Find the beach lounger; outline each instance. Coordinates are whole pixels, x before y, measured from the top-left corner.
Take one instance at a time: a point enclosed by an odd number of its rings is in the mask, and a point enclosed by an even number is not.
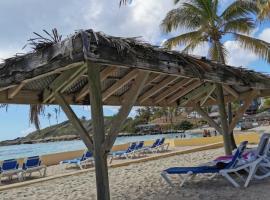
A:
[[[163,139],[158,139],[151,145],[153,146],[145,147],[144,150],[145,152],[149,152],[151,153],[163,151],[168,150],[169,144],[170,143],[165,143],[165,138],[161,138]]]
[[[94,165],[94,161],[93,154],[89,151],[85,151],[83,155],[82,156],[82,157],[69,160],[65,160],[60,162],[60,164],[67,164],[74,165],[80,168],[81,169],[85,168],[88,165]]]
[[[121,151],[117,151],[111,152],[110,164],[111,162],[112,164],[113,159],[118,158],[124,158],[128,159],[129,157],[133,156],[133,154],[136,149],[136,144],[137,146],[136,142],[132,142],[134,143],[131,143],[127,150]]]
[[[239,162],[241,159],[244,151],[248,142],[246,141],[240,144],[233,157],[231,161],[227,163],[222,164],[222,166],[218,165],[210,166],[187,167],[175,167],[169,168],[163,171],[162,171],[161,175],[164,180],[171,186],[173,186],[173,185],[169,177],[169,175],[178,175],[180,178],[181,184],[180,182],[180,187],[182,187],[186,181],[195,177],[196,175],[201,174],[219,174],[226,178],[230,183],[236,187],[239,187],[239,184],[233,179],[229,173],[234,173],[238,175],[238,171],[241,169],[238,166]],[[243,167],[244,165],[245,164],[240,165]],[[241,168],[244,169],[246,168]]]
[[[19,180],[23,180],[21,178],[22,169],[19,169],[19,165],[17,161],[18,160],[12,159],[8,159],[10,160],[4,160],[1,165],[0,170],[0,184],[2,180],[2,177],[8,177],[9,180],[12,180],[12,178],[15,174]]]
[[[133,158],[136,157],[140,157],[143,153],[144,155],[144,148],[143,150],[144,145],[144,141],[139,141],[141,142],[138,142],[134,148],[134,151],[130,152],[130,153],[129,157]]]
[[[40,174],[40,176],[45,177],[46,175],[46,167],[45,165],[41,165],[41,160],[39,156],[32,156],[34,157],[30,157],[26,158],[23,164],[22,168],[23,172],[22,173],[22,177],[24,179],[28,173],[29,175],[30,178],[32,174],[34,172],[39,172]]]

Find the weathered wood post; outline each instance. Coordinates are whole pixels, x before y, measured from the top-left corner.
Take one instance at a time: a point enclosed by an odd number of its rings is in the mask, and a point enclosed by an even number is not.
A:
[[[91,116],[93,125],[93,129],[94,135],[93,134],[94,146],[95,169],[96,175],[97,199],[100,200],[110,200],[109,183],[108,173],[107,160],[107,152],[105,152],[104,143],[105,139],[104,120],[103,112],[102,97],[101,89],[100,74],[100,69],[99,65],[94,64],[87,60],[88,76],[90,94]]]
[[[230,137],[229,132],[227,116],[226,111],[224,97],[223,89],[221,84],[217,83],[216,86],[216,91],[217,99],[219,110],[221,122],[221,125],[223,138],[225,150],[226,155],[231,155],[232,153],[232,149]]]

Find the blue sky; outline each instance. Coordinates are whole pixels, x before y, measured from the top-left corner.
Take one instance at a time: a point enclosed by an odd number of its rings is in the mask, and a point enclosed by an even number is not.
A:
[[[4,59],[20,52],[26,52],[22,48],[27,42],[29,38],[33,37],[33,32],[37,32],[41,33],[43,29],[50,30],[56,27],[61,34],[65,37],[79,29],[92,28],[97,31],[102,31],[108,34],[128,37],[141,36],[143,40],[147,41],[153,44],[160,45],[164,39],[175,34],[165,35],[160,29],[159,25],[166,13],[174,7],[173,0],[134,0],[132,4],[125,7],[119,8],[118,4],[118,0],[50,0],[9,0],[7,1],[0,1],[0,26],[2,31],[0,33],[0,58]],[[29,124],[28,115],[28,106],[18,105],[10,105],[7,113],[4,109],[0,109],[0,140],[11,139],[25,135],[34,130],[33,126]],[[270,74],[270,66],[265,62],[260,60],[250,52],[242,50],[237,43],[230,38],[226,38],[225,45],[230,51],[230,55],[229,64],[236,66],[248,66],[252,69]],[[270,28],[269,23],[262,23],[251,35],[270,42]],[[72,107],[79,117],[84,116],[90,119],[90,111],[88,107]],[[194,54],[206,56],[208,47],[206,44],[200,48],[195,49]],[[111,115],[117,112],[117,107],[105,107],[104,110],[105,115]],[[52,114],[51,125],[56,123],[53,106],[49,106],[45,111]],[[49,125],[48,117],[41,117],[41,127],[45,127]],[[221,9],[229,4],[233,0],[221,0]],[[62,111],[59,117],[59,122],[67,119]],[[176,32],[183,32],[186,30],[180,30]],[[134,109],[131,115],[134,115]]]

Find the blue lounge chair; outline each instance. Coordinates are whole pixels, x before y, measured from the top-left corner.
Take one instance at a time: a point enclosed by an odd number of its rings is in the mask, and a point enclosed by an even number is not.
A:
[[[85,151],[83,155],[82,156],[82,157],[69,160],[65,160],[60,162],[60,164],[68,164],[77,166],[81,169],[82,169],[88,165],[94,165],[94,161],[93,154],[89,151]]]
[[[192,178],[198,174],[215,174],[213,175],[219,174],[226,178],[226,179],[236,187],[239,187],[239,185],[236,181],[232,179],[229,173],[236,173],[238,176],[238,170],[239,172],[238,166],[237,166],[242,157],[242,154],[246,148],[246,146],[248,142],[246,141],[240,144],[233,157],[231,161],[227,163],[223,163],[222,166],[217,165],[211,166],[186,167],[175,167],[169,168],[165,170],[161,173],[161,175],[167,183],[171,186],[173,186],[173,185],[169,177],[169,175],[179,175],[181,183],[180,182],[180,187],[182,187],[187,180]],[[242,166],[245,164],[241,165]]]
[[[32,156],[34,157],[30,157],[26,158],[23,164],[22,169],[23,170],[22,177],[24,179],[28,173],[29,175],[30,178],[32,174],[32,173],[38,171],[40,174],[40,176],[45,177],[46,175],[46,167],[45,165],[41,165],[42,162],[39,156]]]
[[[153,144],[151,146],[147,146],[143,148],[145,152],[154,152],[152,150],[156,148],[160,141],[160,139],[156,139],[154,143],[153,141]]]
[[[12,159],[8,159],[10,160],[4,160],[1,165],[0,170],[0,184],[1,182],[2,177],[8,177],[10,181],[12,179],[13,175],[17,175],[18,179],[21,180],[21,177],[22,169],[19,169],[19,165],[17,161],[18,160]]]
[[[130,157],[131,153],[135,151],[137,149],[135,149],[137,145],[136,142],[132,142],[134,143],[131,143],[127,150],[121,151],[115,151],[111,153],[111,156],[110,163],[112,163],[113,159],[118,158],[124,158],[128,159]]]
[[[151,145],[153,146],[147,147],[143,150],[146,152],[152,152],[150,153],[156,152],[168,150],[169,144],[170,143],[165,143],[165,138],[160,138],[162,139],[158,139]]]

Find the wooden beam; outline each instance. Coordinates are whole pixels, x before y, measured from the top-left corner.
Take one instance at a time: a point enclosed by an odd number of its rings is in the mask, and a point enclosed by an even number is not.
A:
[[[81,75],[85,73],[86,71],[85,65],[82,66],[77,68],[74,68],[66,71],[61,74],[50,84],[48,88],[44,90],[43,95],[43,103],[49,102],[54,95],[53,95],[52,91],[61,92],[61,93],[63,92],[75,82],[79,79]]]
[[[219,125],[206,113],[198,103],[195,103],[193,107],[195,111],[199,113],[208,123],[208,124],[214,128],[221,134],[222,134],[222,131]]]
[[[8,99],[12,99],[18,94],[21,89],[25,86],[26,82],[21,82],[18,86],[8,89]]]
[[[117,81],[104,92],[103,92],[102,96],[102,100],[105,101],[113,94],[118,90],[129,82],[137,76],[138,72],[138,70],[137,69],[133,69],[133,70],[129,72],[129,73],[119,80]]]
[[[72,124],[78,131],[78,133],[86,146],[92,153],[93,150],[93,142],[91,137],[87,132],[85,128],[82,124],[80,120],[79,120],[67,101],[65,99],[59,92],[55,91],[54,94],[54,96],[56,100],[62,109],[65,113],[67,117]]]
[[[123,99],[122,106],[119,111],[117,115],[113,120],[108,134],[106,140],[105,146],[107,150],[111,149],[118,135],[120,129],[123,123],[126,119],[128,116],[138,97],[140,93],[145,85],[145,83],[149,75],[149,72],[139,71],[138,75],[135,80],[135,81],[131,87],[132,88],[128,91],[125,99]]]
[[[117,67],[107,66],[109,67],[107,67],[103,70],[102,70],[100,74],[100,79],[102,83],[106,78],[107,80],[107,77],[114,73],[118,70]],[[79,101],[84,98],[88,93],[89,95],[89,86],[87,83],[81,90],[77,96],[76,94],[76,100],[74,101]]]
[[[138,101],[140,102],[144,102],[144,101],[157,93],[166,87],[171,83],[180,77],[171,76],[169,76],[166,78],[158,84],[154,86],[149,90],[147,91],[139,97]]]
[[[211,90],[207,93],[205,97],[200,103],[201,106],[203,106],[207,100],[207,99],[211,97],[212,93],[214,92],[216,88],[215,85],[213,85]]]
[[[161,101],[170,95],[174,93],[180,89],[181,88],[183,88],[183,86],[188,84],[192,82],[194,80],[190,79],[184,79],[180,81],[179,82],[174,84],[174,85],[170,87],[166,90],[160,94],[156,97],[154,99],[155,102],[157,103]]]
[[[229,133],[231,133],[235,127],[237,123],[242,117],[247,109],[248,109],[252,102],[256,97],[258,94],[258,92],[254,90],[251,93],[250,91],[250,96],[244,100],[244,104],[240,107],[236,113],[236,114],[232,120],[232,121],[229,126]]]
[[[231,87],[232,86],[226,85],[224,83],[223,87],[227,92],[231,94],[237,99],[239,98],[239,93]]]
[[[194,89],[200,86],[203,83],[200,81],[195,81],[195,82],[187,86],[186,88],[182,89],[171,96],[167,99],[166,99],[169,105],[170,104],[176,102],[176,100],[180,99],[183,96],[187,94]]]
[[[181,106],[185,106],[186,104],[194,99],[198,98],[199,97],[205,93],[212,89],[213,85],[213,83],[211,83],[207,82],[209,83],[204,83],[202,84],[198,87],[188,93],[180,98],[178,101],[178,105]]]
[[[165,76],[164,74],[154,73],[150,73],[150,74],[147,81],[146,81],[145,85],[149,85],[150,83],[154,82],[160,78],[160,77]]]
[[[228,123],[226,111],[224,99],[223,88],[221,84],[216,84],[216,92],[218,104],[220,116],[221,124],[223,139],[225,150],[226,155],[231,155],[232,153],[232,147],[230,139],[230,135],[228,131],[229,131],[228,127]]]
[[[109,181],[108,173],[107,158],[107,153],[104,147],[105,137],[104,120],[101,89],[100,72],[100,66],[93,63],[87,60],[88,76],[89,88],[91,107],[91,115],[93,127],[94,135],[94,152],[96,177],[97,197],[98,200],[110,200]]]

